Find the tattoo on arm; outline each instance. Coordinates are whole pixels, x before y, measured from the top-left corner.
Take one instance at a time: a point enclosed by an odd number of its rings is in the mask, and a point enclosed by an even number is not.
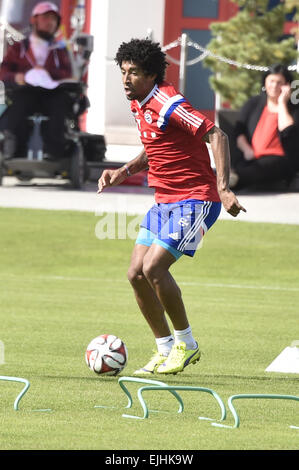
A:
[[[148,157],[146,153],[144,152],[142,156],[142,162],[145,167],[148,167]]]
[[[208,143],[210,143],[210,136],[214,134],[216,130],[216,126],[215,126],[203,136],[203,140]]]

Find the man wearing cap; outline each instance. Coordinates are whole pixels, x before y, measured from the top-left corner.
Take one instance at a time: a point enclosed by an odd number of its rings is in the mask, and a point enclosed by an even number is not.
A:
[[[57,6],[51,2],[40,2],[33,9],[30,22],[32,29],[31,34],[21,42],[16,42],[9,48],[0,68],[0,80],[4,82],[5,86],[12,89],[12,102],[5,114],[1,127],[5,136],[4,147],[4,158],[12,158],[15,154],[17,138],[20,144],[28,138],[28,131],[25,125],[28,116],[36,112],[40,112],[48,116],[49,120],[45,123],[42,129],[47,153],[57,158],[62,157],[64,148],[64,121],[69,105],[68,97],[65,91],[58,87],[61,81],[72,77],[72,68],[65,42],[55,40],[55,35],[60,25],[61,17]]]

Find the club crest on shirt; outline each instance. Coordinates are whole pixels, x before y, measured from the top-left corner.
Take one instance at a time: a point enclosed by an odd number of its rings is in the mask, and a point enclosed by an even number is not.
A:
[[[152,122],[152,117],[150,112],[148,110],[146,113],[145,111],[144,117],[145,121],[149,124],[153,123]]]

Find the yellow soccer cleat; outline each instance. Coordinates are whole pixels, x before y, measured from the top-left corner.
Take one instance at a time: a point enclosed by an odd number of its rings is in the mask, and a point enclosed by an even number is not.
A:
[[[175,374],[184,370],[185,367],[190,364],[199,361],[201,354],[198,347],[193,350],[187,350],[185,342],[179,342],[173,346],[169,355],[165,361],[160,365],[158,367],[156,371],[159,374]]]
[[[136,370],[133,374],[133,376],[138,376],[142,377],[146,376],[150,376],[156,373],[157,369],[160,365],[164,363],[166,356],[165,356],[160,353],[156,351],[150,360],[143,368]]]

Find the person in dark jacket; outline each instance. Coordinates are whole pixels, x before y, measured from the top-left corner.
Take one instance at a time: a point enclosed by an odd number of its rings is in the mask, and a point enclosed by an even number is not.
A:
[[[4,82],[6,90],[9,89],[11,93],[11,102],[1,121],[1,129],[5,137],[4,144],[4,158],[12,158],[16,152],[17,143],[26,141],[28,137],[27,117],[39,111],[48,117],[48,121],[43,124],[42,131],[45,142],[46,152],[57,158],[63,157],[65,140],[64,135],[64,121],[70,105],[68,95],[59,85],[63,80],[72,79],[72,66],[65,43],[55,39],[55,35],[60,25],[61,19],[57,6],[51,2],[39,2],[32,11],[31,21],[32,31],[29,37],[10,46],[0,68],[0,80]]]
[[[236,189],[257,185],[261,187],[265,184],[283,181],[290,182],[299,168],[299,107],[291,101],[291,83],[293,78],[287,67],[278,64],[269,68],[263,78],[263,89],[262,93],[249,99],[242,108],[235,127],[236,144],[242,153],[242,158],[235,164],[230,180],[230,187]]]

